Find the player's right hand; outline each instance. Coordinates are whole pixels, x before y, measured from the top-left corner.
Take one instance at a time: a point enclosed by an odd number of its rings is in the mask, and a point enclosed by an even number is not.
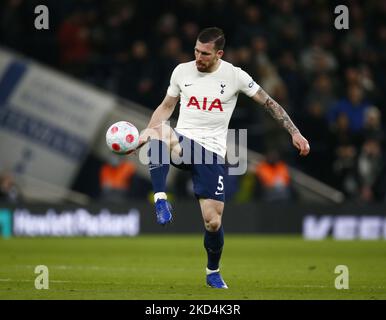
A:
[[[293,144],[295,147],[299,149],[301,157],[302,156],[306,156],[309,154],[310,150],[310,146],[307,140],[298,132],[292,136]]]
[[[143,145],[147,143],[148,139],[141,135],[139,138],[139,140],[138,144],[136,148],[132,150],[125,154],[129,155],[136,154],[137,150],[139,150],[142,146],[143,148]]]

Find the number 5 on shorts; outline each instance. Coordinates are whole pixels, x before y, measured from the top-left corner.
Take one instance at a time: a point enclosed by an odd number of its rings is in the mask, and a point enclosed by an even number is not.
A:
[[[220,175],[218,179],[218,183],[217,190],[219,191],[223,191],[224,189],[223,178],[224,177]]]

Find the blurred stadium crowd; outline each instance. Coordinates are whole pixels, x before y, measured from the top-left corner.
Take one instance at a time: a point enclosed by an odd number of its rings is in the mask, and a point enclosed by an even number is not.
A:
[[[385,149],[384,128],[386,122],[384,108],[386,85],[386,1],[351,1],[346,3],[349,9],[349,30],[336,30],[334,8],[343,1],[279,0],[256,1],[238,0],[182,0],[178,1],[96,0],[37,1],[31,0],[4,0],[0,6],[0,43],[35,59],[154,110],[164,96],[172,70],[179,63],[192,60],[195,40],[200,28],[214,25],[222,28],[226,35],[225,60],[243,68],[271,95],[285,108],[311,144],[311,155],[301,160],[289,142],[288,134],[248,98],[240,96],[230,127],[248,129],[248,146],[258,152],[269,153],[273,148],[280,153],[273,158],[285,162],[344,192],[348,199],[360,199],[365,202],[384,201],[386,192]],[[38,31],[33,28],[33,6],[45,3],[50,11],[50,30]]]

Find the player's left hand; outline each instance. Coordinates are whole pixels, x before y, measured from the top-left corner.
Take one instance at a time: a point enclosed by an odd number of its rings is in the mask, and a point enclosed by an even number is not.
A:
[[[309,154],[310,150],[310,146],[308,142],[299,132],[296,133],[292,135],[292,140],[293,144],[296,148],[300,150],[300,155],[302,156],[306,156]]]

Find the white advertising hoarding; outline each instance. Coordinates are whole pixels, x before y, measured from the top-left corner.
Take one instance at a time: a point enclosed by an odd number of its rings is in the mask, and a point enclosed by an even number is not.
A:
[[[5,51],[0,50],[0,171],[8,171],[18,176],[28,176],[36,179],[27,181],[40,181],[65,188],[70,186],[89,150],[101,125],[113,108],[114,102],[113,98],[75,80],[29,61],[18,58]],[[37,187],[32,185],[24,185],[25,189]]]

